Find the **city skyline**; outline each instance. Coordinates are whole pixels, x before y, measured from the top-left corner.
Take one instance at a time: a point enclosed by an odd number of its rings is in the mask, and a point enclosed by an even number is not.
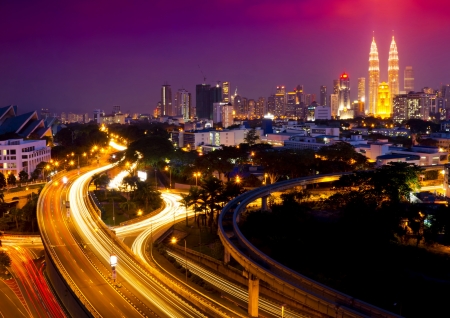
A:
[[[368,50],[374,32],[376,38],[380,63],[380,79],[388,79],[388,53],[393,31],[400,55],[400,84],[404,82],[403,73],[406,66],[413,66],[416,91],[425,86],[435,88],[450,82],[445,53],[448,49],[448,36],[444,30],[450,25],[445,13],[450,6],[446,1],[366,1],[355,10],[351,1],[260,1],[256,4],[239,1],[216,1],[212,2],[196,1],[192,3],[177,2],[150,4],[138,2],[121,6],[116,2],[109,6],[104,2],[55,3],[21,5],[17,3],[1,3],[0,7],[3,17],[1,23],[4,30],[0,38],[3,48],[0,52],[2,78],[0,84],[0,101],[2,105],[17,104],[23,112],[47,107],[52,112],[84,112],[99,108],[108,111],[114,105],[121,105],[123,111],[151,113],[161,98],[161,86],[167,82],[175,92],[183,88],[192,94],[195,102],[195,86],[204,83],[214,85],[219,81],[230,83],[230,93],[238,89],[240,96],[255,100],[275,94],[276,86],[284,85],[289,92],[300,84],[306,93],[320,95],[320,85],[326,85],[330,95],[333,81],[344,72],[352,78],[351,91],[357,92],[357,78],[367,77]],[[186,18],[185,23],[179,22],[182,17]],[[425,47],[422,42],[425,37],[427,42]]]

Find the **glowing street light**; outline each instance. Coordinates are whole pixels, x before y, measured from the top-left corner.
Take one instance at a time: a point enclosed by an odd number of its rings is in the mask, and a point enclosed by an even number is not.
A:
[[[187,263],[186,248],[186,241],[187,240],[183,239],[184,241],[184,245],[185,259],[185,263],[186,283],[187,281],[187,277],[188,267]],[[172,244],[176,244],[177,243],[177,239],[174,237],[172,237],[171,242]]]
[[[196,188],[197,186],[197,180],[199,176],[200,178],[200,172],[194,172],[194,174],[193,174],[196,180]]]
[[[62,180],[65,185],[68,181],[68,179],[65,175],[62,179]]]
[[[238,185],[241,181],[240,177],[238,176],[236,176],[236,182]]]

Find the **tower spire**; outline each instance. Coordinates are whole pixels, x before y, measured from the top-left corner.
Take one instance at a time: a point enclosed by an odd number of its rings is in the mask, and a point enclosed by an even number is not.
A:
[[[379,62],[377,46],[375,40],[374,35],[371,45],[369,56],[369,96],[369,101],[368,106],[369,104],[368,113],[371,114],[376,114],[376,108],[378,95],[379,73]]]
[[[394,96],[399,94],[399,62],[397,46],[393,34],[392,39],[390,46],[388,62],[388,88],[389,86],[391,112],[392,114],[392,104]]]

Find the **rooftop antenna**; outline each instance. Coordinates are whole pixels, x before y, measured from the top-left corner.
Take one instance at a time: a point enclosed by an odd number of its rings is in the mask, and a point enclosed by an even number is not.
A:
[[[198,66],[203,77],[203,84],[206,84],[206,78],[203,72],[202,71],[201,67],[200,66],[199,64]]]

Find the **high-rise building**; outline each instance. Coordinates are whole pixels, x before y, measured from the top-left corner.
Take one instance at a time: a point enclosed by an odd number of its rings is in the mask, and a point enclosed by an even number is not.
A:
[[[298,105],[305,102],[304,97],[304,90],[303,85],[297,85],[297,87],[295,88],[296,98],[296,102],[294,102]]]
[[[191,94],[185,89],[179,89],[176,94],[175,105],[174,110],[175,108],[176,113],[174,114],[177,116],[182,115],[183,119],[187,120],[193,117],[191,111]]]
[[[350,80],[348,74],[344,73],[340,76],[339,85],[339,93],[338,97],[339,101],[338,100],[339,106],[339,114],[337,115],[342,116],[342,112],[346,112],[351,109],[350,88]]]
[[[412,91],[406,94],[401,94],[397,95],[394,99],[394,112],[393,117],[394,121],[399,122],[405,121],[411,119],[417,119],[428,120],[430,115],[430,104],[431,100],[429,95],[423,92],[412,92]]]
[[[267,102],[267,112],[272,114],[273,115],[275,111],[275,95],[272,95],[268,97]]]
[[[368,114],[376,114],[376,107],[378,100],[378,90],[380,74],[379,69],[379,62],[377,46],[374,39],[373,37],[369,57],[369,84],[368,82],[369,88],[369,101]]]
[[[196,85],[196,114],[198,118],[203,119],[209,119],[212,114],[212,103],[210,97],[210,85],[208,84],[202,83],[204,84],[200,84]]]
[[[327,87],[323,85],[321,86],[320,87],[320,105],[323,106],[327,106]]]
[[[253,99],[249,99],[248,102],[248,107],[247,105],[248,109],[248,116],[249,118],[253,118],[255,115],[256,101]]]
[[[285,115],[286,99],[286,95],[285,93],[280,91],[280,93],[275,94],[274,98],[275,102],[275,106],[274,113],[275,116],[283,116]],[[278,88],[277,86],[277,91],[279,91]]]
[[[406,66],[404,72],[404,91],[407,93],[411,91],[414,91],[414,72],[412,66]]]
[[[363,77],[359,78],[358,79],[358,93],[357,100],[362,103],[365,104],[365,78]]]
[[[379,84],[378,93],[378,100],[375,115],[383,118],[387,118],[391,116],[391,107],[390,88],[388,84],[389,83],[383,82]]]
[[[231,102],[230,91],[230,83],[228,82],[223,82],[222,85],[222,96],[223,100],[221,100],[225,103],[229,103]]]
[[[161,107],[162,116],[173,116],[172,103],[172,95],[171,88],[169,84],[166,83],[162,86],[161,91],[161,97],[162,109]]]
[[[296,115],[296,92],[288,92],[286,95],[286,106],[285,115],[288,117],[295,117]]]
[[[276,89],[276,94],[285,94],[286,90],[285,91],[285,86],[277,86]]]
[[[233,107],[230,102],[222,107],[222,127],[225,128],[229,127],[229,126],[233,125],[234,119],[234,112]]]
[[[48,118],[49,116],[50,118],[50,110],[49,112],[48,108],[42,108],[41,111],[40,115],[42,120],[43,118],[44,120]]]
[[[339,93],[339,80],[333,80],[333,94],[334,94],[338,95]]]
[[[338,98],[338,94],[330,94],[330,102],[331,112],[331,116],[335,118],[338,116],[339,107]]]
[[[259,117],[263,117],[266,112],[265,107],[265,98],[260,96],[256,102],[255,109],[255,115]]]
[[[237,90],[234,96],[234,105],[233,103],[235,114],[236,116],[240,116],[243,115],[243,102],[241,97],[238,93],[237,95]]]
[[[393,36],[390,46],[388,62],[388,82],[390,98],[389,107],[393,106],[392,105],[392,101],[394,96],[399,94],[399,61],[397,48],[396,43]],[[388,113],[392,113],[392,109],[391,111]]]

